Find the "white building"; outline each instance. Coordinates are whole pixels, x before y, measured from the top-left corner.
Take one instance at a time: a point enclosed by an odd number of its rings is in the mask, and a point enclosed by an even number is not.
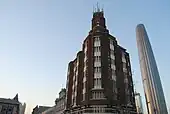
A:
[[[20,103],[20,113],[18,114],[25,114],[26,104],[27,103],[22,103],[24,104]]]

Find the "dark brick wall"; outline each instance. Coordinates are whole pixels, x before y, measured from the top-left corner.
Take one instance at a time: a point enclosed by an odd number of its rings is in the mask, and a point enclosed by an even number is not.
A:
[[[76,97],[77,101],[76,99],[77,105],[81,105],[82,97],[83,84],[82,86],[83,82],[83,65],[84,59],[83,60],[84,56],[84,55],[83,51],[80,51],[77,55],[77,61],[79,62],[78,69],[78,78],[77,91],[77,99]]]
[[[131,68],[129,55],[126,51],[126,50],[121,47],[117,44],[116,38],[109,34],[109,32],[106,28],[105,23],[105,19],[102,12],[93,15],[92,24],[92,30],[90,30],[89,34],[84,41],[83,45],[83,49],[77,55],[76,59],[77,59],[79,63],[78,70],[78,83],[77,88],[78,86],[78,91],[76,100],[77,105],[84,106],[92,105],[98,104],[98,105],[102,104],[109,105],[124,105],[128,102],[125,101],[127,100],[125,91],[124,76],[122,58],[122,53],[123,51],[126,55],[126,59],[129,64],[129,68],[127,63],[127,71],[131,73]],[[94,76],[94,70],[93,66],[94,60],[94,54],[93,56],[94,50],[93,46],[94,40],[93,36],[97,36],[96,35],[100,36],[101,48],[101,75],[103,91],[106,98],[107,99],[99,100],[92,100],[92,92]],[[116,93],[113,93],[113,86],[111,70],[110,51],[110,39],[114,40],[113,41],[113,44],[115,48],[114,52],[115,56],[115,61],[117,81],[116,85],[118,93],[117,94],[117,100],[113,100],[113,95]],[[74,76],[73,70],[74,66],[72,61],[69,64],[70,70],[68,87],[67,102],[67,108],[71,106],[72,94],[73,74]],[[84,68],[84,52],[85,44],[87,44],[87,61],[86,61],[88,68],[87,66],[86,83],[86,88],[85,101],[82,101],[83,80],[84,72],[83,74]],[[134,109],[135,107],[134,93],[133,86],[132,75],[129,75],[128,78],[130,91],[131,95],[130,99],[134,104]],[[100,26],[95,26],[97,25],[97,21],[100,21]]]
[[[73,61],[71,61],[68,66],[70,68],[67,68],[71,71],[69,71],[70,73],[68,75],[68,79],[66,80],[69,80],[67,85],[68,89],[68,91],[66,95],[67,96],[66,103],[67,101],[66,106],[66,108],[70,108],[72,99],[72,92],[73,78],[74,73],[73,69],[74,71],[74,66]]]

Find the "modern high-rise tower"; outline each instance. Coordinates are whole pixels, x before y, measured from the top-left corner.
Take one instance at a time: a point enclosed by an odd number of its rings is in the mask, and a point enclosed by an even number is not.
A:
[[[138,24],[136,30],[137,43],[139,56],[140,65],[142,78],[143,80],[143,85],[145,93],[146,101],[148,112],[150,114],[168,114],[166,105],[163,91],[160,78],[158,71],[158,70],[154,56],[149,39],[144,26],[143,24]]]
[[[68,68],[67,82],[66,93],[66,111],[70,114],[94,114],[98,113],[103,114],[136,114],[135,98],[133,86],[131,67],[129,53],[122,47],[118,44],[116,38],[110,34],[107,28],[106,23],[104,16],[104,12],[99,9],[93,13],[92,24],[91,29],[88,35],[85,39],[82,46],[82,50],[78,52],[75,59],[69,63]]]
[[[137,111],[137,114],[144,114],[143,110],[142,101],[140,93],[135,92],[135,99]]]

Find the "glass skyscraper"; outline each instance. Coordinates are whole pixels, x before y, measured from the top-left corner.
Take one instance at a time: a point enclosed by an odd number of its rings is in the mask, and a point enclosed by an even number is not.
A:
[[[148,36],[145,28],[143,24],[139,24],[138,26],[137,24],[136,31],[137,42],[139,57],[141,72],[143,83],[143,85],[145,93],[146,101],[148,112],[150,114],[168,114],[166,105],[164,95],[160,78],[158,70],[154,56]]]

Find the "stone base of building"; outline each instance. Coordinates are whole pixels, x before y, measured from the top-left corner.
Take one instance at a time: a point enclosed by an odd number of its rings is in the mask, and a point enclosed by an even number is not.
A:
[[[127,107],[117,107],[119,106],[115,107],[108,107],[104,105],[103,106],[101,105],[97,106],[93,106],[83,107],[78,106],[73,108],[74,109],[66,110],[65,109],[65,114],[137,114],[136,110],[131,109],[133,108]]]

